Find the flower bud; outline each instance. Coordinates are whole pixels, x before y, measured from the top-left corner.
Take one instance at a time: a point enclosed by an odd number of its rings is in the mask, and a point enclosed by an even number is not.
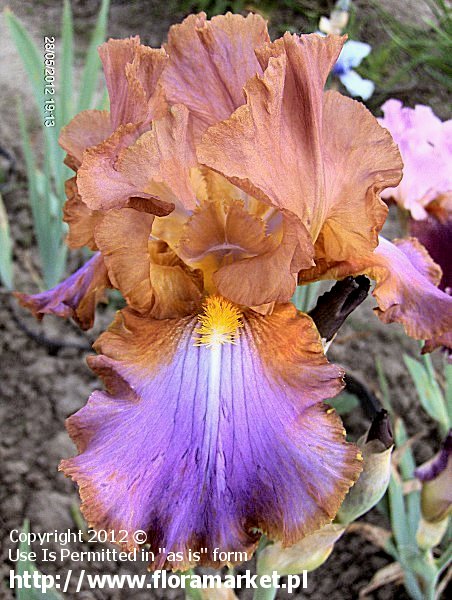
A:
[[[430,522],[421,517],[416,534],[416,540],[420,549],[427,550],[439,545],[448,528],[448,518],[447,516],[443,519],[436,522]]]
[[[201,596],[203,600],[237,600],[237,597],[233,589],[221,587],[217,588],[213,588],[205,589],[200,590]]]
[[[441,450],[431,459],[416,470],[415,475],[422,482],[421,501],[421,509],[423,518],[427,521],[433,523],[437,523],[444,520],[451,513],[452,507],[452,432],[449,432]]]
[[[348,493],[338,512],[336,519],[339,523],[348,524],[367,512],[382,498],[388,486],[391,472],[391,455],[393,447],[393,439],[387,412],[382,410],[377,415],[372,423],[368,433],[358,441],[364,461],[363,470],[358,480]]]
[[[269,545],[263,549],[258,558],[258,572],[261,574],[270,574],[276,570],[279,576],[294,574],[298,574],[305,570],[312,571],[316,569],[327,560],[333,549],[335,542],[341,537],[345,530],[345,526],[337,524],[328,524],[312,534],[305,537],[299,542],[288,548],[283,548],[280,542]]]

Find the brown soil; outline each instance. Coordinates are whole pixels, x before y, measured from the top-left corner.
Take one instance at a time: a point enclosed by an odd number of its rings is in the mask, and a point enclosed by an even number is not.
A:
[[[1,364],[3,368],[0,410],[0,537],[2,541],[0,575],[6,579],[0,588],[0,599],[10,600],[14,596],[7,584],[10,569],[14,567],[7,559],[8,549],[14,546],[9,540],[9,531],[21,527],[24,518],[29,517],[33,531],[77,530],[72,513],[78,507],[78,496],[73,484],[56,471],[60,459],[74,454],[74,447],[64,428],[65,419],[84,405],[90,393],[100,383],[86,366],[84,353],[73,349],[64,349],[56,356],[50,356],[46,348],[33,342],[18,327],[11,314],[8,295],[2,292],[0,299]],[[375,356],[381,357],[389,379],[394,406],[404,417],[411,434],[421,431],[432,434],[430,444],[435,448],[437,441],[432,423],[420,410],[402,360],[402,351],[417,355],[418,345],[405,338],[398,326],[383,326],[371,313],[372,300],[368,300],[349,320],[342,329],[330,352],[330,358],[354,373],[376,391]],[[308,576],[309,589],[291,596],[319,600],[344,600],[358,597],[359,591],[378,569],[391,562],[387,555],[356,535],[346,535],[338,543],[330,559],[320,568]],[[165,2],[115,2],[111,8],[110,34],[117,37],[139,33],[145,43],[160,45],[170,23],[181,19]],[[32,275],[35,252],[29,209],[23,187],[23,165],[19,161],[19,180],[4,198],[10,218],[15,241],[16,285],[19,290],[35,291]],[[24,76],[10,42],[6,40],[3,66],[0,70],[3,93],[0,107],[5,110],[2,122],[2,144],[19,157],[13,97],[17,92],[27,95],[22,87]],[[36,37],[53,32],[60,15],[59,2],[49,0],[36,2],[14,0],[8,4],[26,23]],[[92,341],[112,318],[113,308],[100,309],[95,331],[86,336],[71,325],[49,317],[40,326],[22,311],[19,316],[27,325],[54,338],[76,341]],[[71,567],[75,576],[82,568],[92,573],[144,573],[144,564],[105,563],[44,564],[37,545],[38,567],[45,573],[65,575]],[[77,597],[81,600],[108,599],[183,598],[181,592],[159,591],[97,591],[82,592]],[[84,43],[86,24],[92,22],[97,2],[73,1],[80,43]],[[369,596],[376,600],[403,599],[407,597],[402,587],[387,586]],[[359,411],[346,420],[350,430],[356,437],[366,429],[367,423]],[[419,460],[424,460],[433,452],[428,445],[417,444],[416,451]],[[385,526],[383,518],[374,510],[366,519]],[[73,271],[82,261],[81,255],[72,255],[69,268]],[[88,550],[88,544],[71,544],[72,550]],[[242,592],[240,598],[251,598],[250,592]],[[67,596],[76,597],[73,586]],[[282,592],[277,598],[289,597]],[[93,551],[102,546],[90,546]],[[2,41],[6,38],[2,29]]]

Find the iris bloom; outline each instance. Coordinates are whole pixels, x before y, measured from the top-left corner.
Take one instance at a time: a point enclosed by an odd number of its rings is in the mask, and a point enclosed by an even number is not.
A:
[[[404,172],[403,179],[397,187],[385,190],[381,197],[394,200],[402,211],[408,214],[407,222],[409,233],[421,242],[441,269],[439,287],[451,293],[452,287],[452,270],[450,257],[452,252],[452,120],[442,122],[428,106],[418,105],[414,108],[404,107],[400,101],[391,98],[382,107],[384,117],[378,121],[389,130],[394,139],[398,144],[404,163]],[[452,333],[431,339],[425,347],[430,351],[440,345],[450,349],[452,343]]]
[[[401,209],[408,211],[410,233],[423,243],[434,259],[443,268],[443,276],[440,286],[444,289],[452,287],[452,274],[450,258],[452,249],[452,120],[442,122],[428,106],[418,105],[414,108],[404,107],[400,101],[391,98],[382,107],[384,117],[379,122],[388,129],[399,146],[404,163],[404,173],[402,181],[397,187],[385,190],[383,197],[394,200]]]
[[[452,152],[452,120],[443,122],[435,115],[430,107],[418,104],[414,109],[405,106],[399,100],[389,99],[382,107],[384,117],[379,120],[380,124],[389,130],[399,147],[404,163],[404,172],[402,181],[394,188],[387,188],[382,197],[392,199],[409,212],[415,220],[427,219],[428,213],[435,210],[435,204],[443,205],[445,210],[451,210],[450,203],[452,199],[452,172],[451,168]],[[437,211],[441,208],[436,206]]]
[[[92,526],[114,531],[143,529],[156,556],[150,567],[186,568],[194,564],[188,552],[207,548],[202,563],[218,566],[235,559],[216,560],[212,550],[253,552],[262,533],[287,547],[331,521],[362,467],[357,447],[345,442],[341,420],[321,402],[337,394],[343,385],[341,369],[327,362],[315,323],[289,303],[298,282],[367,273],[377,281],[375,293],[382,321],[403,323],[409,334],[425,340],[452,327],[451,299],[434,286],[435,266],[422,248],[410,240],[394,245],[377,237],[388,213],[379,191],[399,184],[402,162],[391,137],[362,104],[322,89],[344,43],[339,36],[288,35],[270,43],[265,22],[258,16],[225,15],[208,20],[201,13],[171,28],[165,50],[149,50],[133,40],[110,41],[100,48],[111,101],[111,114],[88,111],[75,118],[63,131],[60,139],[77,174],[69,183],[66,211],[70,246],[88,245],[98,253],[81,271],[46,294],[21,298],[37,314],[78,312],[81,288],[92,299],[106,284],[119,289],[128,303],[94,345],[99,355],[88,357],[91,368],[105,381],[106,391],[94,391],[86,406],[67,420],[68,430],[80,454],[62,462],[61,469],[78,483],[84,515]],[[99,270],[108,274],[101,282],[95,277]],[[183,560],[175,560],[169,552],[180,552]],[[135,545],[130,536],[124,545],[130,549]]]

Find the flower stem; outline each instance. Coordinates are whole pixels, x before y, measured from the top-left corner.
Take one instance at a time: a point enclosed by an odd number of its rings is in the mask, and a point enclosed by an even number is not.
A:
[[[260,555],[267,545],[272,544],[265,535],[262,535],[256,554],[257,558],[256,572],[257,576],[257,589],[254,591],[253,600],[275,600],[277,592],[277,588],[272,586],[270,587],[264,587],[266,588],[260,586],[260,578],[264,575],[269,575],[262,568],[262,564],[260,560]]]
[[[253,600],[274,600],[276,597],[277,590],[273,587],[269,588],[265,588],[259,587],[259,583],[257,588],[254,593]]]
[[[202,600],[202,595],[199,589],[195,588],[193,588],[189,585],[185,589],[185,596],[186,600]],[[194,575],[195,573],[194,569],[190,569],[184,573],[187,575]]]

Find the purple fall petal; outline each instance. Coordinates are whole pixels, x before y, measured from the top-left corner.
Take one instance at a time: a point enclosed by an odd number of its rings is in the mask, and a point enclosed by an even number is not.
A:
[[[68,429],[81,454],[62,463],[63,471],[77,481],[83,502],[82,509],[90,525],[111,530],[145,530],[156,559],[150,567],[184,569],[194,564],[187,551],[208,548],[201,564],[221,565],[225,563],[214,559],[213,548],[252,553],[262,532],[289,545],[332,519],[360,468],[356,447],[345,442],[341,420],[320,402],[341,389],[341,370],[327,363],[311,319],[296,315],[293,306],[279,309],[270,317],[249,317],[236,344],[211,347],[194,345],[193,333],[198,319],[151,321],[124,310],[111,331],[101,338],[100,349],[104,354],[91,359],[91,367],[103,377],[110,392],[95,391],[86,406],[68,420]],[[177,562],[167,556],[169,551],[182,552],[183,559]],[[283,348],[281,326],[289,334]],[[128,548],[136,546],[129,537]],[[291,340],[290,334],[302,336]]]
[[[102,301],[105,289],[109,284],[107,272],[102,255],[98,252],[82,267],[65,280],[53,288],[44,292],[32,295],[20,293],[14,293],[21,305],[31,310],[37,319],[42,319],[45,314],[52,314],[65,318],[73,318],[82,329],[88,329],[93,326],[95,308],[98,302]]]

